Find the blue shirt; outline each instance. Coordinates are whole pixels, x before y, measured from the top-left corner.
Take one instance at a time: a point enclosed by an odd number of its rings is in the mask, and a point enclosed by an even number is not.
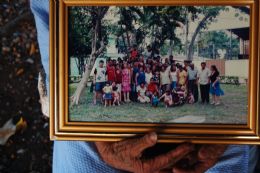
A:
[[[137,82],[139,86],[140,85],[143,83],[144,85],[146,82],[145,77],[145,73],[143,72],[138,72]]]
[[[75,141],[54,141],[53,162],[53,172],[56,173],[119,173],[122,172],[111,167],[102,161],[95,147],[94,143],[89,142]],[[241,145],[230,145],[216,165],[208,170],[207,173],[252,173],[256,163],[257,157],[257,149],[255,146]],[[37,29],[39,46],[40,50],[42,63],[44,68],[47,75],[46,83],[49,86],[49,21],[49,4],[48,0],[31,0],[31,8],[35,17],[36,25]]]

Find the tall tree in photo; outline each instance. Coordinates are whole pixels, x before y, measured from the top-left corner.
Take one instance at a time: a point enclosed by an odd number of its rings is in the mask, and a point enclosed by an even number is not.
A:
[[[140,7],[136,7],[132,6],[133,7],[119,7],[118,9],[118,13],[120,17],[118,23],[119,28],[120,26],[120,32],[117,34],[120,34],[120,38],[121,37],[125,47],[126,47],[126,50],[128,50],[132,47],[133,43],[136,44],[136,40],[137,38],[136,36],[137,32],[135,26],[138,20],[142,14]],[[124,52],[127,53],[129,52]]]
[[[195,30],[195,31],[192,36],[188,49],[188,53],[187,58],[188,60],[192,60],[193,58],[194,50],[194,44],[196,39],[198,35],[201,30],[206,28],[208,25],[209,24],[219,15],[220,11],[225,9],[225,7],[217,6],[213,6],[215,7],[197,7],[197,12],[202,15],[203,15],[202,19],[199,22]],[[196,15],[195,17],[197,18],[198,16]]]
[[[92,29],[91,23],[91,19],[90,15],[85,14],[89,12],[84,7],[80,7],[74,8],[74,7],[69,9],[69,14],[70,12],[69,19],[69,32],[68,36],[70,41],[69,40],[69,45],[70,49],[68,50],[69,52],[69,64],[70,64],[72,60],[72,56],[74,61],[75,58],[75,63],[77,67],[78,75],[82,75],[84,71],[84,66],[85,62],[88,57],[89,54],[91,54],[91,32],[88,32]],[[69,67],[69,76],[73,73]]]
[[[171,6],[173,7],[144,7],[143,12],[144,16],[140,19],[143,26],[146,30],[146,34],[151,38],[151,42],[152,48],[153,50],[157,49],[158,51],[164,45],[166,40],[169,40],[169,49],[170,54],[172,54],[173,46],[174,46],[174,42],[180,42],[179,38],[175,35],[175,31],[177,27],[181,27],[185,26],[183,25],[185,18],[181,13],[183,9],[183,7],[175,7]]]
[[[106,14],[109,8],[110,7],[88,7],[84,13],[89,14],[90,14],[91,18],[91,28],[90,33],[91,31],[91,41],[92,39],[91,46],[91,52],[90,56],[87,60],[87,62],[84,75],[83,75],[81,80],[77,87],[76,91],[75,92],[72,97],[72,101],[71,105],[78,105],[79,103],[80,98],[83,92],[87,85],[87,84],[91,71],[92,70],[97,57],[103,52],[106,46],[105,45],[104,41],[105,33],[103,36],[102,31],[102,20]]]

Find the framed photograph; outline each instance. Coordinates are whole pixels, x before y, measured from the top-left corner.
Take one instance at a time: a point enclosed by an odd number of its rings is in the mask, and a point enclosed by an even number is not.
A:
[[[153,131],[159,134],[159,142],[183,142],[225,144],[260,144],[259,125],[259,94],[260,38],[259,27],[260,23],[259,0],[202,0],[198,1],[188,0],[93,0],[51,0],[50,6],[50,138],[58,140],[116,141]]]

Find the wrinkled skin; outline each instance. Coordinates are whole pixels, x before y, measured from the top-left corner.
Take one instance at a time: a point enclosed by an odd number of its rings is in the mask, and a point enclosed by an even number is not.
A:
[[[195,151],[193,152],[192,152],[184,158],[178,164],[174,165],[172,172],[175,173],[203,173],[216,164],[219,158],[225,151],[227,147],[227,145],[203,145]]]
[[[181,144],[175,149],[166,153],[150,159],[145,160],[141,158],[143,151],[148,148],[154,146],[157,142],[157,136],[155,133],[151,133],[139,138],[131,139],[127,139],[123,141],[113,143],[109,142],[96,142],[96,145],[101,157],[106,163],[115,168],[126,171],[137,173],[159,173],[164,172],[162,170],[176,163],[189,154],[195,147],[191,144]]]

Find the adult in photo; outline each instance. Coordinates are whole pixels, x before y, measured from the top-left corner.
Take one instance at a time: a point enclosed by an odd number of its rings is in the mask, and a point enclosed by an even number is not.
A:
[[[198,79],[200,87],[201,101],[202,104],[207,103],[209,103],[209,98],[210,82],[210,76],[211,74],[210,70],[206,67],[206,62],[202,62],[201,65],[201,69],[198,74]]]
[[[212,95],[212,103],[210,104],[215,105],[220,105],[220,96],[223,95],[224,95],[224,93],[220,86],[220,76],[219,76],[220,74],[216,66],[217,65],[212,65],[210,69],[211,70],[210,81],[210,92]]]
[[[163,95],[166,91],[167,89],[168,91],[171,82],[170,81],[169,72],[166,68],[166,66],[162,65],[160,75],[160,87]]]
[[[138,65],[140,66],[139,71],[136,75],[136,80],[135,78],[136,84],[136,86],[138,86],[142,84],[143,82],[145,85],[146,81],[146,75],[145,74],[143,65]]]
[[[141,83],[138,87],[137,85],[138,100],[140,103],[149,103],[150,101],[150,99],[147,95],[146,97],[147,87],[146,88],[145,83]]]
[[[191,63],[190,66],[190,68],[187,68],[188,76],[188,92],[192,94],[194,98],[194,102],[197,102],[198,100],[198,85],[197,81],[198,71],[195,67],[193,63]]]
[[[153,76],[153,75],[150,68],[151,67],[147,67],[145,73],[145,78],[146,84],[147,86],[150,82]]]
[[[179,65],[178,78],[178,85],[182,90],[186,90],[187,78],[188,74],[187,73],[184,69],[182,65]]]
[[[102,95],[102,91],[106,84],[107,80],[107,75],[106,68],[104,66],[104,61],[102,60],[99,61],[99,65],[94,71],[94,80],[93,82],[95,87],[94,100],[94,104],[96,104],[97,98],[101,95]],[[102,96],[101,97],[101,102],[102,100]]]

